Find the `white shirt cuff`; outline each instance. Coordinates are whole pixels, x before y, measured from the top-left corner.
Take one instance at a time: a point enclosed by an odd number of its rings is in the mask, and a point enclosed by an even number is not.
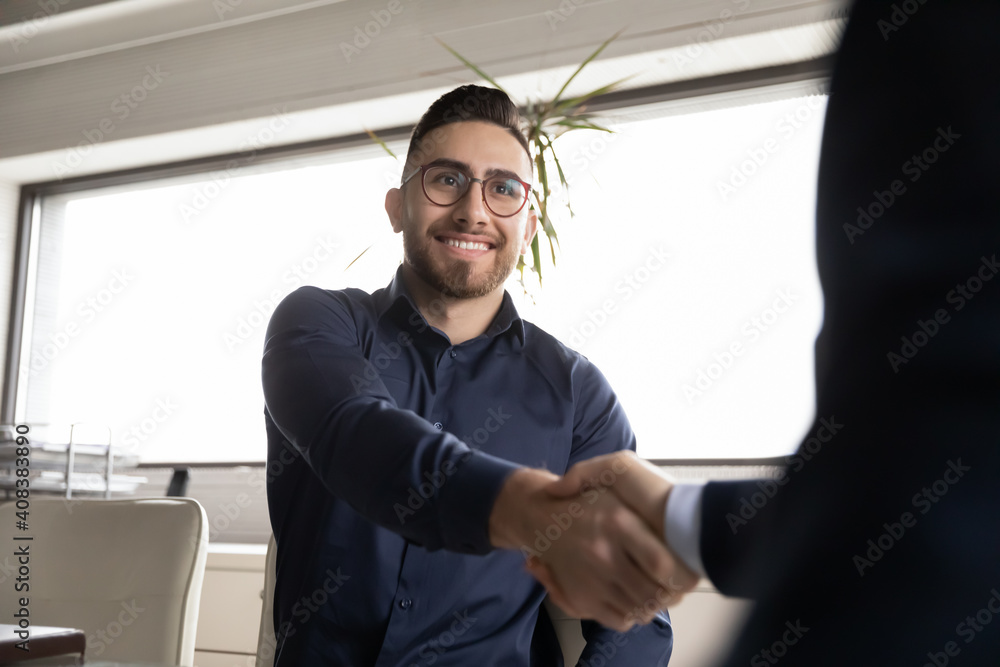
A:
[[[700,539],[702,500],[705,483],[689,482],[675,485],[671,491],[666,505],[664,521],[664,533],[668,546],[691,570],[702,577],[706,575],[700,552]]]

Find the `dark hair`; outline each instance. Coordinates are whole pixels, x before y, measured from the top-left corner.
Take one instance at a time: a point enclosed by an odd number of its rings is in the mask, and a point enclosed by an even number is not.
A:
[[[494,124],[506,130],[517,139],[530,158],[531,153],[528,142],[520,127],[521,121],[519,110],[506,93],[497,89],[470,84],[461,86],[439,97],[426,111],[415,126],[411,136],[407,154],[407,164],[412,166],[414,155],[422,150],[421,143],[427,135],[436,129],[455,122],[468,121],[480,121]]]

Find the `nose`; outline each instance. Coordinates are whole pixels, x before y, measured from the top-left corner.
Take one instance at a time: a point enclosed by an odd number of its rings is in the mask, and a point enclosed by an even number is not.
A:
[[[489,219],[490,212],[485,202],[485,182],[481,179],[471,178],[468,189],[455,205],[454,214],[455,220],[470,225],[486,224]],[[479,189],[474,187],[475,182],[479,184]]]

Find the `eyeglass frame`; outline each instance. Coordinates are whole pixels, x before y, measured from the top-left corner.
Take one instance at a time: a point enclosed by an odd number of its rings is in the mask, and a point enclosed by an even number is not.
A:
[[[434,205],[444,207],[456,205],[471,189],[472,183],[477,182],[481,184],[481,195],[484,206],[495,216],[503,218],[510,218],[521,212],[529,199],[532,185],[515,176],[490,176],[485,179],[475,178],[464,169],[455,165],[436,163],[432,162],[421,165],[409,175],[403,178],[400,187],[409,182],[417,173],[421,173],[421,189],[427,200]],[[451,204],[440,204],[431,199],[426,190],[424,179],[427,169],[433,167],[449,167],[461,172],[469,179],[469,185],[465,192]],[[493,210],[487,200],[485,193],[485,182],[496,177],[501,177],[516,181],[524,187],[525,193],[523,202],[516,211],[510,214],[500,214]]]

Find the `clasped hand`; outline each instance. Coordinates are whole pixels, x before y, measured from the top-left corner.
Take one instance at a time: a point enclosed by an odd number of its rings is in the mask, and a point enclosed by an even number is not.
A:
[[[658,612],[677,603],[697,582],[697,577],[665,545],[663,531],[664,508],[672,485],[656,468],[627,451],[598,457],[576,464],[562,478],[542,470],[522,469],[512,474],[498,496],[490,522],[490,532],[495,546],[522,550],[528,571],[544,585],[553,601],[566,612],[577,617],[593,619],[623,633],[635,625],[649,623]]]

